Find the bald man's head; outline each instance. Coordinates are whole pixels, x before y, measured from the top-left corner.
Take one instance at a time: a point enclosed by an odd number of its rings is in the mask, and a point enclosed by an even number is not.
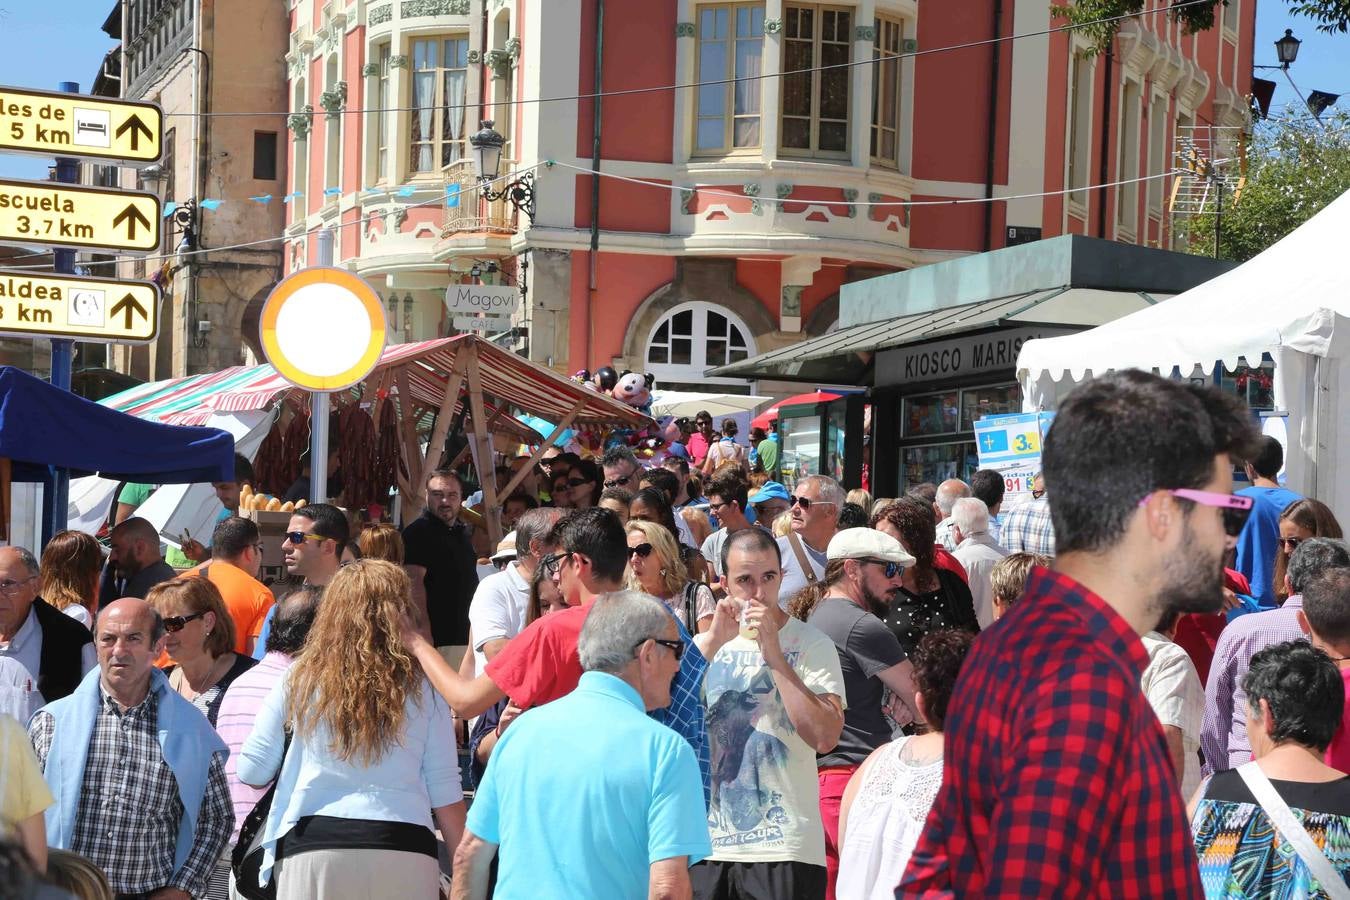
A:
[[[112,602],[100,612],[95,624],[95,645],[105,690],[126,707],[139,703],[148,687],[153,665],[162,648],[164,632],[163,619],[144,599],[125,598]]]
[[[110,551],[109,559],[127,577],[133,576],[154,563],[160,558],[158,532],[148,520],[138,517],[132,517],[117,525],[110,534]]]

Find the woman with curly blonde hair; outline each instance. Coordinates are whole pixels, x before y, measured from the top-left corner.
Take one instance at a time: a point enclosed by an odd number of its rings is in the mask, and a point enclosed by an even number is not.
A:
[[[686,566],[682,563],[678,544],[665,526],[640,519],[630,519],[627,528],[629,563],[625,578],[626,587],[656,597],[666,604],[692,635],[710,627],[716,604],[711,590],[706,584],[688,579]]]
[[[259,787],[276,778],[276,794],[262,833],[263,860],[259,875],[260,885],[276,877],[277,900],[337,896],[347,898],[436,897],[440,875],[432,813],[449,847],[457,846],[465,818],[449,708],[427,681],[419,664],[406,651],[401,635],[406,623],[415,619],[408,577],[398,565],[364,558],[341,569],[327,587],[304,650],[260,710],[253,731],[241,751],[238,774],[242,782]],[[275,853],[283,837],[282,856]]]

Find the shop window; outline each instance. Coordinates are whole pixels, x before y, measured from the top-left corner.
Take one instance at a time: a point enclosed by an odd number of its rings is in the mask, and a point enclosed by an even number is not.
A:
[[[1274,362],[1265,354],[1262,363],[1256,367],[1249,366],[1243,358],[1236,369],[1231,370],[1224,366],[1220,366],[1219,385],[1222,390],[1236,394],[1253,410],[1271,410],[1275,409],[1273,386]]]
[[[410,115],[410,172],[417,174],[429,174],[465,158],[467,135],[465,125],[468,39],[466,35],[459,37],[438,37],[412,41],[412,111]]]
[[[706,381],[704,373],[707,369],[745,360],[756,352],[749,327],[727,309],[706,303],[694,302],[676,307],[655,326],[647,344],[646,365],[663,385],[668,382],[695,383]]]
[[[904,24],[899,21],[878,17],[875,21],[876,36],[874,50],[871,138],[870,154],[873,161],[888,167],[899,168],[901,99],[901,53],[903,44]]]
[[[937,484],[951,478],[959,478],[967,482],[978,468],[978,454],[973,440],[942,444],[906,447],[902,450],[900,487],[903,492],[916,485],[927,482]]]
[[[1087,203],[1087,188],[1091,161],[1092,123],[1091,113],[1094,70],[1092,60],[1076,52],[1071,61],[1069,84],[1068,120],[1069,134],[1067,182],[1069,201],[1085,209]]]
[[[786,154],[843,157],[849,149],[851,58],[853,15],[852,10],[824,6],[788,5],[785,9],[783,52],[782,106],[780,143]]]
[[[959,392],[954,390],[908,398],[904,402],[903,433],[905,437],[917,437],[932,436],[958,432],[960,417]]]
[[[975,422],[985,416],[1015,414],[1021,412],[1021,393],[1017,385],[1003,385],[965,390],[961,392],[961,431],[973,431]]]
[[[698,88],[695,133],[695,152],[703,155],[761,147],[761,103],[763,82],[760,78],[763,44],[764,7],[762,3],[701,6],[698,12],[698,82],[724,81],[728,83],[708,84]]]

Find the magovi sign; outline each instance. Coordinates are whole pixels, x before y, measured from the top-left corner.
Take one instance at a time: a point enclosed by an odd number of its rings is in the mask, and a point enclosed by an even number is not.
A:
[[[513,286],[479,285],[452,285],[447,288],[445,300],[447,311],[453,316],[463,316],[473,314],[483,314],[499,317],[510,317],[515,311],[519,302],[519,291]]]

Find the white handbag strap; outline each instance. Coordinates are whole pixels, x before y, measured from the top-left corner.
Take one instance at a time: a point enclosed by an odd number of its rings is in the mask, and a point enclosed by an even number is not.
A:
[[[1326,857],[1255,762],[1250,762],[1239,767],[1237,771],[1258,803],[1264,810],[1280,833],[1288,841],[1327,895],[1334,900],[1350,900],[1350,891],[1343,878]]]

